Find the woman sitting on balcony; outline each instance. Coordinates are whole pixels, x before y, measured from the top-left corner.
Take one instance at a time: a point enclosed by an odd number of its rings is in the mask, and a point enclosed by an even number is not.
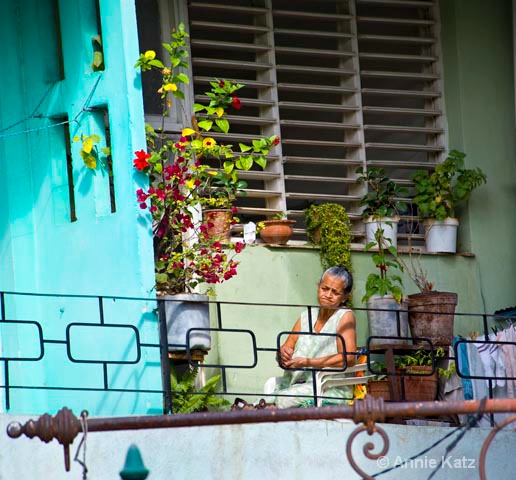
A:
[[[320,308],[312,308],[313,334],[297,334],[293,332],[310,332],[308,310],[304,311],[297,320],[286,341],[280,348],[278,363],[283,368],[301,369],[305,368],[316,369],[329,368],[338,369],[344,367],[344,351],[342,339],[344,339],[346,352],[356,352],[356,322],[352,310],[341,307],[349,297],[353,283],[352,274],[344,267],[337,266],[327,269],[323,274],[319,283],[317,295]],[[307,398],[313,394],[312,371],[286,370],[273,391],[281,396],[276,397],[276,405],[281,408],[313,405],[313,399]],[[323,397],[334,397],[330,399],[323,399],[323,404],[345,404],[353,398],[353,385],[326,390]],[[347,354],[347,365],[352,366],[356,360],[354,354]],[[333,334],[327,336],[318,334]]]

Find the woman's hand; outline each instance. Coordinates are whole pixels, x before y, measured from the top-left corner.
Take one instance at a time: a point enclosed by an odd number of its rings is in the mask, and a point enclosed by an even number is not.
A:
[[[306,368],[311,366],[310,364],[312,359],[303,357],[295,357],[297,358],[292,358],[289,360],[285,362],[283,362],[285,367],[292,368]]]
[[[292,359],[292,356],[294,352],[293,348],[285,344],[283,344],[280,348],[280,355],[281,359],[280,366],[283,366]]]

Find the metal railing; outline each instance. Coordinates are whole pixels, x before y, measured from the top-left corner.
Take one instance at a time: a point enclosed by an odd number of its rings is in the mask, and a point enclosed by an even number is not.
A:
[[[79,399],[82,392],[123,393],[146,393],[158,396],[156,404],[164,405],[164,413],[172,413],[172,397],[175,393],[170,389],[168,351],[170,347],[166,340],[166,326],[162,323],[156,323],[155,316],[159,300],[154,298],[37,294],[13,292],[0,292],[0,335],[4,327],[29,328],[35,332],[31,355],[0,351],[0,361],[3,365],[3,382],[0,387],[4,392],[6,410],[16,409],[11,400],[11,392],[27,390],[62,391],[76,392]],[[284,337],[289,331],[282,330],[276,334],[275,345],[264,344],[251,328],[233,328],[225,326],[226,318],[223,314],[223,308],[308,308],[310,332],[302,333],[308,335],[313,334],[312,305],[286,304],[270,304],[210,301],[209,305],[215,310],[217,327],[205,329],[218,335],[236,333],[248,336],[250,340],[249,354],[252,360],[244,363],[207,362],[203,364],[193,360],[188,338],[184,345],[186,359],[190,365],[210,367],[220,369],[222,378],[220,395],[227,397],[268,397],[261,391],[237,391],[229,388],[228,371],[235,369],[257,369],[260,353],[275,355]],[[99,376],[93,383],[99,386],[91,386],[91,378],[85,386],[80,385],[75,378],[73,384],[34,384],[27,381],[29,369],[39,363],[45,369],[62,366],[48,364],[52,357],[47,357],[47,350],[52,346],[60,346],[65,349],[67,362],[71,365],[92,365],[100,367],[98,372],[88,372]],[[120,336],[124,335],[131,345],[124,351],[125,355],[118,358],[103,356],[99,358],[84,357],[75,353],[83,340],[76,332],[87,328],[116,330]],[[516,377],[508,376],[471,375],[463,370],[458,352],[462,345],[487,343],[495,345],[511,345],[516,349],[516,343],[489,340],[489,327],[500,323],[497,315],[455,313],[456,317],[466,318],[482,325],[484,341],[461,339],[455,343],[454,348],[457,373],[461,378],[487,381],[489,385],[489,398],[493,398],[495,381],[516,381]],[[145,362],[142,352],[146,348],[154,359],[161,359],[162,382],[159,388],[123,387],[117,385],[110,370],[110,366],[118,366],[140,368]],[[44,304],[51,301],[53,310],[57,299],[66,306],[58,310],[64,310],[75,303],[88,305],[86,315],[76,309],[79,318],[56,324],[37,316],[47,316],[50,307]],[[346,356],[358,352],[346,352],[344,339],[339,335],[334,335],[343,345],[344,367],[335,370],[345,372],[347,367]],[[318,405],[320,401],[330,397],[318,396],[314,388],[313,394],[304,396]],[[155,318],[151,323],[151,330],[141,319],[143,314]],[[311,374],[314,387],[317,369],[306,368]],[[24,375],[14,375],[11,369],[12,363],[16,364],[16,372]],[[85,316],[90,316],[94,313],[97,319],[85,321]],[[366,312],[368,309],[354,308],[355,313]],[[112,306],[117,303],[124,305],[118,310]],[[199,329],[189,330],[188,335]],[[269,396],[281,396],[280,392]],[[369,336],[367,344],[374,338]],[[143,303],[145,312],[140,311]],[[32,312],[29,319],[26,312]],[[255,321],[261,321],[258,314]],[[6,341],[1,339],[5,349]],[[504,316],[503,321],[511,321]],[[109,314],[105,314],[108,305]],[[140,378],[144,384],[146,379]],[[119,316],[123,317],[123,324]]]

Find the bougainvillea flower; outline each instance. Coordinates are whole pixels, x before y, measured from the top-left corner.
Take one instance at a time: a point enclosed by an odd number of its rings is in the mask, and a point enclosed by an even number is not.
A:
[[[149,167],[149,163],[146,160],[152,156],[143,150],[139,151],[135,152],[136,158],[133,160],[134,166],[137,170],[142,171],[146,168]]]
[[[235,108],[238,109],[242,108],[241,107],[241,101],[237,96],[233,96],[231,105]]]

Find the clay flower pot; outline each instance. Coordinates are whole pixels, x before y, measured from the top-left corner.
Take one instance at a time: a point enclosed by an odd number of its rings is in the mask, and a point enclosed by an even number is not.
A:
[[[291,237],[293,233],[293,225],[296,220],[280,219],[278,220],[267,220],[263,222],[265,226],[260,232],[260,236],[265,243],[270,244],[277,244],[282,245],[286,244]]]

